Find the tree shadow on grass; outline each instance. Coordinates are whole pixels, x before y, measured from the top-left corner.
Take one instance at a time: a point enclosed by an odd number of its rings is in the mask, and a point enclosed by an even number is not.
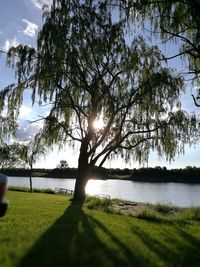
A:
[[[60,267],[65,266],[71,266],[76,267],[80,266],[85,267],[102,267],[111,266],[115,267],[128,266],[146,266],[141,257],[139,258],[122,242],[115,236],[99,221],[90,216],[86,215],[82,209],[81,205],[72,202],[65,212],[54,224],[47,232],[45,232],[25,256],[18,265],[18,267],[35,267],[56,266]],[[101,235],[105,238],[102,240]]]
[[[176,236],[168,235],[166,232],[166,237],[171,244],[176,244],[177,251],[179,252],[178,254],[177,261],[181,264],[176,266],[191,267],[196,267],[200,266],[200,255],[199,251],[200,247],[200,239],[194,236],[195,233],[192,234],[187,231],[184,228],[184,230],[180,227],[176,227]]]
[[[145,229],[141,227],[136,226],[132,228],[133,233],[139,237],[142,241],[151,251],[157,255],[161,262],[165,262],[166,266],[196,267],[200,265],[200,256],[199,252],[200,244],[200,240],[184,230],[182,230],[180,226],[175,226],[173,232],[168,232],[163,229],[160,234],[165,238],[162,240],[150,233]]]

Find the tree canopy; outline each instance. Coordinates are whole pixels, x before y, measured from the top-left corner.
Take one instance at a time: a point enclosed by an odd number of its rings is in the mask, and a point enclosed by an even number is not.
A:
[[[24,146],[17,143],[14,143],[10,145],[6,144],[2,144],[0,147],[0,167],[1,169],[6,168],[21,168],[26,166],[26,162],[23,160],[24,156]]]
[[[8,117],[12,119],[17,117],[19,109],[22,103],[24,90],[31,89],[33,104],[37,98],[50,105],[50,111],[48,116],[42,118],[44,122],[43,130],[39,133],[41,144],[50,146],[58,143],[61,147],[68,142],[79,142],[80,147],[78,175],[75,190],[75,198],[84,200],[84,189],[90,174],[90,170],[96,165],[102,166],[109,157],[116,156],[121,156],[127,161],[133,158],[140,161],[147,161],[150,150],[157,150],[160,155],[165,155],[170,160],[179,152],[184,150],[184,142],[188,142],[190,134],[196,125],[195,117],[190,118],[180,108],[179,94],[183,89],[183,82],[180,76],[175,76],[172,70],[168,68],[160,60],[162,56],[157,46],[150,47],[141,36],[134,36],[132,43],[128,44],[125,36],[126,28],[126,20],[116,20],[110,8],[104,2],[90,1],[68,1],[58,0],[53,2],[52,6],[44,8],[44,25],[38,34],[37,47],[33,48],[22,44],[15,48],[11,48],[8,53],[7,63],[10,67],[14,67],[18,80],[17,84],[9,86],[1,92],[2,97],[8,99]],[[94,122],[102,119],[103,123],[101,127],[95,127]]]
[[[110,0],[110,4],[115,8],[119,8],[121,15],[125,17],[131,27],[132,23],[138,21],[140,25],[143,25],[143,30],[145,25],[150,24],[150,31],[154,37],[159,38],[165,43],[179,43],[180,47],[179,52],[174,52],[174,54],[164,56],[166,60],[174,59],[179,57],[187,63],[186,71],[185,69],[181,75],[185,75],[185,81],[191,80],[193,85],[197,90],[196,97],[192,95],[195,105],[200,106],[199,102],[200,96],[199,84],[200,80],[200,19],[199,15],[200,5],[200,0],[188,0],[184,1],[170,0],[161,0],[151,1],[152,0],[125,1],[121,0],[115,1]]]

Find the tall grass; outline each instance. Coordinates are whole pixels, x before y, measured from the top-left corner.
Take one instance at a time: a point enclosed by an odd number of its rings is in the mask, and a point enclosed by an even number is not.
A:
[[[113,213],[112,204],[112,200],[110,199],[104,198],[106,199],[102,199],[95,197],[87,197],[85,204],[85,205],[88,209],[95,210],[100,210],[111,213],[112,211]]]
[[[154,210],[164,215],[171,213],[174,208],[175,207],[170,206],[170,205],[158,203],[158,204],[153,205]]]
[[[183,221],[184,219],[184,221],[188,220],[192,220],[195,221],[200,222],[200,207],[191,207],[193,208],[186,209],[179,217],[179,219]]]

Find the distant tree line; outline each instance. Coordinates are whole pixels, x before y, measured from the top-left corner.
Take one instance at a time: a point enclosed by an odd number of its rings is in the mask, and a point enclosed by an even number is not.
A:
[[[159,166],[152,168],[146,168],[134,169],[131,176],[131,180],[137,181],[141,181],[158,182],[176,182],[195,183],[199,183],[200,181],[200,168],[196,167],[188,166],[185,168],[175,169],[171,169],[169,171],[166,167],[162,167]]]
[[[127,169],[129,168],[121,169],[117,168],[117,169],[96,168],[92,170],[91,177],[94,179],[120,179],[136,181],[145,182],[175,182],[196,183],[200,183],[200,167],[190,166],[185,167],[187,168],[173,169],[168,169],[165,167],[158,166],[153,168],[149,167],[136,169]],[[33,173],[32,176],[40,177],[63,178],[77,178],[78,168],[67,168],[43,169],[33,169]],[[8,168],[6,169],[1,169],[0,171],[5,174],[9,176],[25,177],[29,175],[30,169],[24,169]]]

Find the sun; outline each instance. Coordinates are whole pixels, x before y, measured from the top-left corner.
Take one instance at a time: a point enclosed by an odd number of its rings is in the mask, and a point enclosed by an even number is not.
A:
[[[96,119],[93,123],[93,125],[94,129],[99,130],[99,129],[103,129],[104,127],[104,122],[102,118],[98,118],[100,119]]]

